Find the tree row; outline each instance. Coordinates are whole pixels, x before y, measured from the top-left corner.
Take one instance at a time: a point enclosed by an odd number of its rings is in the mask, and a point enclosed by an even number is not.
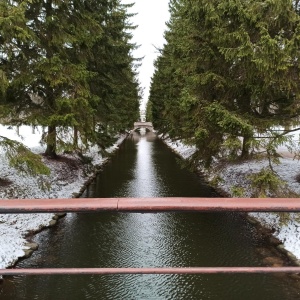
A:
[[[208,166],[216,159],[246,157],[261,150],[267,153],[271,161],[277,161],[276,149],[279,145],[290,141],[288,134],[292,128],[299,125],[300,103],[300,2],[289,0],[197,0],[171,0],[170,5],[171,16],[165,36],[166,42],[155,64],[156,69],[153,75],[147,113],[148,118],[152,119],[155,128],[175,139],[180,139],[197,146],[197,150],[193,158],[195,162]]]
[[[81,145],[97,144],[102,148],[108,147],[116,133],[132,127],[133,122],[138,118],[140,93],[136,73],[138,61],[132,57],[132,51],[136,46],[130,42],[134,28],[128,20],[132,16],[126,12],[129,5],[123,5],[117,0],[2,0],[0,4],[0,120],[1,124],[42,126],[46,128],[44,138],[47,147],[46,154],[54,158],[59,150],[76,150]]]

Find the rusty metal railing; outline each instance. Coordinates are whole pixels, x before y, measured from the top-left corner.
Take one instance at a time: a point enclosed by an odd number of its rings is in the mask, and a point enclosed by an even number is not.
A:
[[[181,197],[179,198],[87,198],[65,199],[24,199],[0,200],[0,213],[31,213],[54,212],[91,212],[108,211],[131,212],[181,212],[217,212],[228,211],[251,212],[277,212],[281,211],[288,212],[300,212],[300,198],[187,198]]]
[[[0,200],[0,213],[34,213],[57,212],[92,212],[107,211],[130,212],[205,212],[222,212],[226,211],[247,212],[300,212],[300,199],[296,198],[267,198],[263,199],[257,198],[93,198],[79,198],[75,199],[26,199]],[[244,273],[300,273],[300,267],[192,267],[190,268],[58,268],[36,269],[0,269],[0,275],[31,275],[96,274],[102,275],[113,274],[202,274],[225,273],[229,274]]]
[[[193,267],[189,268],[65,268],[57,269],[53,268],[39,269],[4,269],[0,270],[0,275],[100,275],[123,274],[192,274],[214,274],[218,273],[227,274],[243,274],[250,273],[254,274],[279,273],[300,273],[300,267]]]

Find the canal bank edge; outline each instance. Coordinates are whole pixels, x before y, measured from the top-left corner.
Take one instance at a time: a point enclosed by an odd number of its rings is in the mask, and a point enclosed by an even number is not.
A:
[[[0,233],[1,237],[0,246],[0,268],[6,268],[14,266],[19,260],[30,257],[34,251],[38,249],[38,244],[33,241],[34,235],[44,229],[54,226],[58,220],[66,215],[65,213],[58,213],[56,214],[28,214],[22,215],[16,214],[0,215]],[[87,187],[96,177],[98,173],[102,170],[103,166],[109,162],[109,157],[103,157],[99,153],[99,149],[93,149],[93,156],[92,167],[87,174],[83,167],[77,166],[76,173],[72,178],[71,183],[68,177],[64,183],[61,179],[60,182],[59,187],[59,198],[75,198],[80,197]],[[20,197],[16,197],[12,194],[10,198],[51,198],[47,195],[55,195],[58,191],[52,190],[52,192],[40,191],[38,195],[27,194],[25,188]],[[111,154],[117,151],[119,147],[127,137],[128,133],[121,135],[113,146],[105,150]],[[18,191],[22,190],[18,186],[18,182],[14,182],[10,189]],[[49,166],[52,171],[57,171],[52,164]],[[53,189],[57,188],[58,185],[54,185]],[[70,172],[73,170],[64,170]],[[0,283],[2,278],[0,275]],[[33,224],[30,223],[34,220]],[[9,197],[4,198],[9,199]]]
[[[290,218],[286,223],[282,223],[279,213],[250,213],[245,214],[246,218],[269,242],[275,249],[274,255],[276,256],[276,250],[278,255],[283,255],[291,262],[296,265],[300,266],[300,229],[299,214],[295,213],[290,214]],[[232,166],[228,165],[219,170],[219,174],[205,174],[202,170],[198,170],[200,175],[204,178],[207,183],[211,183],[212,178],[216,176],[220,176],[224,179],[218,184],[213,184],[214,187],[219,194],[225,197],[233,197],[231,189],[236,183],[236,179],[237,177],[241,178],[243,174],[243,168],[237,169],[235,164],[232,168]],[[195,147],[186,145],[179,141],[174,142],[170,139],[161,135],[159,136],[168,147],[182,159],[188,159],[195,151]],[[276,265],[276,259],[274,259],[273,264],[271,259],[265,262],[270,265]],[[261,163],[256,165],[259,165],[261,169],[263,166]],[[231,174],[223,178],[224,174]],[[294,192],[299,194],[298,189]],[[243,186],[247,188],[244,181]],[[250,168],[251,172],[255,167]],[[246,173],[244,170],[244,174],[246,177]]]

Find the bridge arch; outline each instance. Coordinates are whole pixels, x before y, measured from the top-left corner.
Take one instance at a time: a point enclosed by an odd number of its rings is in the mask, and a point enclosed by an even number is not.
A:
[[[152,123],[153,122],[135,122],[134,125],[134,129],[132,130],[136,130],[140,128],[144,128],[149,130],[149,131],[153,132],[154,130]]]

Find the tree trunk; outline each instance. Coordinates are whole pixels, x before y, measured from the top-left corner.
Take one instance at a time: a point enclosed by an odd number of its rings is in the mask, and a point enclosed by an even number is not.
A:
[[[76,126],[74,126],[73,131],[74,129],[73,143],[73,147],[76,149],[78,149],[78,130]]]
[[[47,140],[47,147],[45,153],[48,156],[52,158],[57,158],[56,149],[56,127],[54,126],[48,126],[48,130],[47,137],[46,142]]]
[[[244,158],[248,158],[249,154],[250,144],[249,146],[250,136],[244,136],[243,139],[242,149],[241,158],[246,159]]]

